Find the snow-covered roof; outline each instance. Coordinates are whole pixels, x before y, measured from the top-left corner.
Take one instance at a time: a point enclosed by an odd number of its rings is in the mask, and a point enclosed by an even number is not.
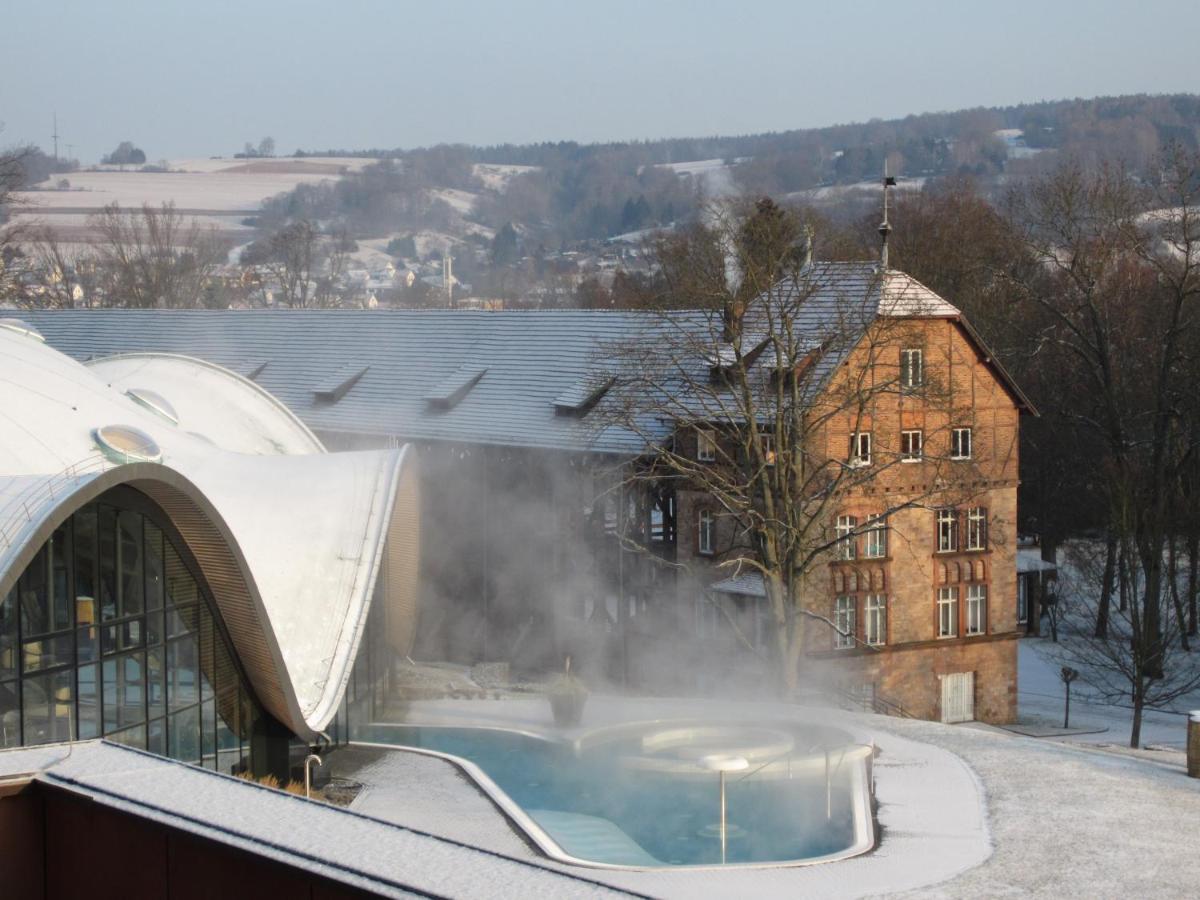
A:
[[[761,573],[754,571],[747,571],[711,584],[711,590],[723,593],[765,599],[766,593]]]
[[[1042,559],[1040,548],[1032,547],[1030,548],[1019,548],[1017,554],[1017,574],[1024,574],[1036,572],[1052,572],[1057,571],[1057,564]]]
[[[226,374],[191,361],[128,358],[86,367],[27,334],[0,328],[0,595],[7,591],[56,527],[81,506],[115,485],[127,484],[150,496],[171,517],[208,579],[246,671],[263,705],[297,734],[309,736],[324,729],[334,714],[355,657],[389,534],[415,559],[415,478],[407,449],[329,454],[274,399]],[[413,565],[388,568],[405,574],[387,584],[387,602],[411,605]],[[138,400],[127,393],[127,384],[155,392]],[[109,438],[109,450],[102,449],[97,437]],[[165,376],[162,384],[149,378],[155,372]]]

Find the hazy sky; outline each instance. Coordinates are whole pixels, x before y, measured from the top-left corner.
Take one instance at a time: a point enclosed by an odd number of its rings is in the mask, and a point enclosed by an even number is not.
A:
[[[739,0],[712,2],[529,0],[482,2],[374,0],[200,0],[5,1],[0,24],[0,145],[31,141],[49,149],[53,110],[58,112],[60,147],[91,163],[125,138],[142,146],[150,159],[231,153],[270,134],[279,150],[413,146],[442,142],[488,143],[572,139],[581,141],[758,132],[983,105],[1116,93],[1200,91],[1197,0],[1051,0],[994,2]]]

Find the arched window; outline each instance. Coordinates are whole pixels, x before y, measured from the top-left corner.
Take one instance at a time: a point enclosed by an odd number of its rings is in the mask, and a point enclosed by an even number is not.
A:
[[[260,711],[241,673],[207,586],[166,514],[142,493],[120,486],[79,510],[55,530],[0,605],[0,747],[100,737],[225,772],[240,772],[250,767],[250,732]]]

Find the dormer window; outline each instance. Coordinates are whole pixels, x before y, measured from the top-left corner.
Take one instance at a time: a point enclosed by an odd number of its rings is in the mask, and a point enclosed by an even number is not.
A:
[[[901,349],[900,354],[900,383],[902,388],[911,389],[920,387],[924,384],[923,353],[921,349]]]
[[[716,459],[716,453],[717,449],[715,436],[713,430],[709,428],[696,428],[697,440],[697,460],[703,462],[714,462]]]

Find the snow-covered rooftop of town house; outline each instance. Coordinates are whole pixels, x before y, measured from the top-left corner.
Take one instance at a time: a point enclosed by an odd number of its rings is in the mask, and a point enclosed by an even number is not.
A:
[[[460,898],[598,896],[630,896],[624,889],[595,881],[586,871],[570,872],[527,858],[518,858],[256,785],[236,778],[101,741],[0,751],[0,779],[23,776],[86,796],[95,802],[386,897],[441,896]]]
[[[158,390],[178,415],[178,424],[126,393],[123,383],[111,388],[98,374],[31,336],[9,329],[0,329],[0,560],[0,594],[8,590],[52,531],[76,509],[116,484],[131,484],[160,504],[181,510],[190,524],[178,526],[202,562],[222,567],[225,587],[216,598],[224,616],[244,622],[231,636],[259,698],[274,715],[302,736],[321,731],[332,717],[360,641],[387,533],[395,517],[416,514],[394,502],[409,468],[402,469],[406,451],[395,450],[337,454],[322,454],[284,410],[238,384],[235,376],[187,363],[162,364],[172,371],[206,371],[204,378],[173,380],[165,387],[137,378],[137,387]],[[101,451],[96,431],[118,425],[135,440],[154,445],[148,462]],[[305,455],[257,455],[221,448],[268,448],[281,442],[308,451]],[[231,425],[223,428],[213,402],[224,402]],[[208,400],[190,394],[213,391]]]

